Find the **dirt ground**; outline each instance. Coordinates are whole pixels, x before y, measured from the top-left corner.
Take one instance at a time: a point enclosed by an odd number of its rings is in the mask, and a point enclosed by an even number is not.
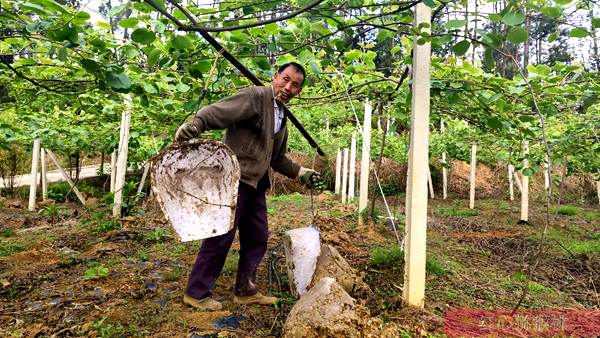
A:
[[[90,337],[280,337],[287,316],[295,302],[288,284],[281,236],[286,230],[314,224],[320,228],[323,241],[334,246],[371,288],[357,299],[358,303],[367,307],[372,315],[386,323],[394,323],[398,337],[425,336],[444,336],[443,313],[453,307],[492,309],[514,307],[521,298],[528,273],[531,279],[521,309],[600,307],[600,219],[598,207],[578,206],[572,216],[551,212],[542,255],[537,255],[545,221],[543,205],[533,201],[529,224],[518,225],[519,203],[497,199],[476,201],[477,214],[469,216],[464,211],[469,201],[430,199],[429,209],[426,298],[424,310],[402,307],[403,263],[391,222],[383,217],[358,227],[356,207],[340,204],[332,194],[325,192],[314,196],[295,194],[268,197],[268,210],[271,230],[267,255],[259,267],[258,282],[261,290],[279,297],[280,301],[274,306],[242,306],[234,304],[232,292],[240,244],[235,241],[213,294],[225,305],[222,312],[198,313],[180,302],[200,242],[178,242],[151,198],[142,200],[131,215],[116,223],[109,218],[110,206],[102,204],[84,207],[76,204],[64,203],[42,207],[41,212],[29,213],[22,208],[24,201],[0,199],[0,336],[45,337],[85,336]],[[403,197],[387,200],[397,219],[395,225],[403,238]],[[383,207],[378,201],[377,214],[383,215]]]

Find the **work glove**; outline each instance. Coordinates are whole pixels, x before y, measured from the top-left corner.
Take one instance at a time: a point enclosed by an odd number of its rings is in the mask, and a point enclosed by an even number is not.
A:
[[[320,173],[311,169],[309,169],[301,167],[299,174],[301,181],[311,188],[316,186],[318,182],[319,184],[320,178]]]
[[[175,140],[176,142],[180,142],[187,141],[193,138],[198,137],[200,133],[198,129],[193,123],[189,122],[184,122],[178,129],[175,135]]]

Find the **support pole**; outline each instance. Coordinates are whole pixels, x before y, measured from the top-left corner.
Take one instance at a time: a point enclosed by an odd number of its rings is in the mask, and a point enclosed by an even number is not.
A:
[[[116,150],[111,153],[110,176],[110,192],[114,193],[115,189],[116,169],[117,152]]]
[[[41,158],[41,167],[42,175],[41,179],[42,183],[42,195],[43,201],[47,201],[48,197],[48,187],[47,172],[47,168],[46,153],[44,148],[41,148],[40,152]]]
[[[428,179],[427,177],[428,182],[429,194],[432,199],[436,198],[435,197],[432,180],[431,173],[429,165],[427,169]]]
[[[65,181],[67,181],[81,203],[85,205],[86,202],[85,199],[81,193],[77,188],[74,183],[71,179],[70,177],[60,165],[56,157],[52,151],[48,149],[45,150],[52,161],[57,167],[59,170]]]
[[[138,187],[137,192],[138,195],[142,192],[146,178],[150,168],[150,162],[148,161],[144,166],[144,170]]]
[[[350,156],[349,168],[348,195],[348,202],[350,203],[354,200],[355,194],[356,169],[356,135],[357,134],[353,133],[351,141]]]
[[[546,154],[545,160],[543,165],[544,169],[544,184],[546,192],[550,195],[551,195],[550,185],[549,168],[549,159],[547,155]]]
[[[470,200],[469,207],[470,209],[474,209],[475,201],[475,195],[476,173],[476,162],[477,162],[476,158],[477,146],[476,144],[472,144],[471,153],[471,161],[470,182]]]
[[[124,122],[121,126],[121,132],[123,136],[122,141],[119,146],[117,161],[117,166],[115,184],[113,208],[113,217],[121,217],[121,211],[123,195],[123,189],[125,181],[127,166],[129,131],[131,116],[131,98],[128,94],[125,99],[125,103],[126,107],[122,114],[122,119]]]
[[[528,200],[528,189],[529,177],[525,175],[522,175],[522,180],[521,203],[521,221],[528,222],[528,208],[529,207]],[[523,168],[522,173],[529,165],[527,157],[529,153],[529,145],[528,141],[523,141],[523,149],[525,157],[523,164]]]
[[[443,164],[442,170],[443,200],[447,199],[447,170],[446,166],[447,166],[446,152],[444,150],[442,153],[442,166]],[[445,129],[443,120],[444,119],[440,120],[440,130],[443,134],[445,131]]]
[[[420,36],[413,37],[412,101],[410,142],[406,204],[406,215],[405,266],[403,296],[404,303],[408,305],[423,308],[424,304],[425,284],[426,243],[427,209],[427,180],[426,171],[428,166],[429,140],[430,83],[431,47],[430,41],[423,44],[416,43]],[[431,8],[422,3],[417,3],[415,11],[414,27],[418,27],[422,24],[430,25],[431,15]],[[427,27],[422,31],[430,31]]]
[[[508,172],[509,190],[510,200],[513,201],[514,201],[514,186],[513,181],[514,171],[514,167],[512,164],[508,164]]]
[[[336,164],[335,181],[335,185],[334,190],[335,194],[340,194],[341,192],[340,187],[341,189],[341,172],[342,158],[342,154],[340,149],[338,149],[336,159]]]
[[[518,189],[521,194],[523,189],[521,181],[517,173],[514,169],[514,166],[513,168],[513,177],[517,187]]]
[[[600,181],[598,181],[596,182],[597,188],[597,192],[598,202],[600,206]]]
[[[342,178],[341,195],[341,199],[342,203],[347,203],[348,183],[348,160],[349,162],[348,155],[348,148],[344,148],[343,151],[343,159]]]
[[[363,123],[361,165],[359,186],[360,184],[359,193],[359,205],[358,209],[359,213],[359,224],[364,224],[365,220],[362,215],[368,204],[368,192],[370,168],[370,147],[371,129],[372,107],[368,99],[366,99],[365,104],[364,123]]]
[[[35,211],[36,205],[36,199],[38,179],[38,173],[39,169],[38,167],[40,151],[40,139],[35,139],[33,145],[32,158],[32,162],[30,178],[30,189],[28,209],[30,211]]]

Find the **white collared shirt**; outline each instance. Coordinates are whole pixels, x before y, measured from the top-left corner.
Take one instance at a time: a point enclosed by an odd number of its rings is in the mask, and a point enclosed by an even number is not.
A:
[[[284,114],[284,110],[278,106],[276,99],[275,101],[274,89],[272,88],[273,95],[273,99],[274,107],[273,105],[274,111],[274,134],[278,133],[281,129],[283,124]]]

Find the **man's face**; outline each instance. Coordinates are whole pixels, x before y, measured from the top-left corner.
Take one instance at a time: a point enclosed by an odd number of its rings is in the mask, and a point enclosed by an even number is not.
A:
[[[282,103],[287,104],[291,99],[291,98],[296,96],[300,93],[303,80],[304,80],[303,74],[294,67],[295,66],[290,65],[284,69],[281,73],[276,73],[273,79],[273,83],[272,83],[276,100]]]

